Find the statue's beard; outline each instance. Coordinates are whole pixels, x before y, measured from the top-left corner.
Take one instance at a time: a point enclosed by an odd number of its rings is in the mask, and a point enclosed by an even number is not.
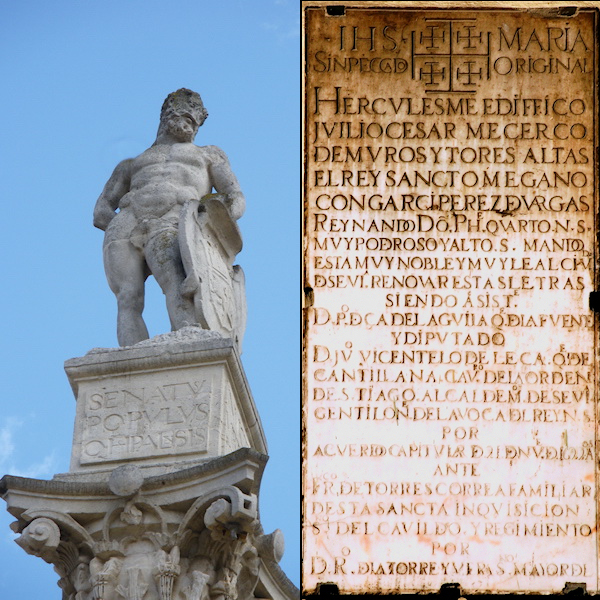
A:
[[[179,141],[184,142],[192,142],[196,134],[178,121],[169,121],[167,124],[167,129],[170,135]]]

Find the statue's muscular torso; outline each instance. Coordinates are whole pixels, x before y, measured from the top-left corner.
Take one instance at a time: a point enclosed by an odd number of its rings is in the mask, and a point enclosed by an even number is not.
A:
[[[191,143],[174,144],[153,146],[137,157],[121,162],[122,177],[128,178],[128,191],[121,196],[118,202],[118,212],[106,229],[105,244],[117,240],[130,238],[135,227],[146,222],[149,235],[158,228],[177,225],[181,206],[188,200],[200,198],[210,193],[214,185],[211,169],[214,164],[223,160],[224,154],[214,146],[199,147]]]

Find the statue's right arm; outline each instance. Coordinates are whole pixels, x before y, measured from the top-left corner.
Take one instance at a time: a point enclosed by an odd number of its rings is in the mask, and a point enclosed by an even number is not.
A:
[[[102,230],[106,229],[111,221],[116,215],[116,211],[119,205],[120,199],[130,190],[131,168],[132,159],[126,159],[118,164],[105,186],[96,203],[94,210],[93,222],[94,226]]]

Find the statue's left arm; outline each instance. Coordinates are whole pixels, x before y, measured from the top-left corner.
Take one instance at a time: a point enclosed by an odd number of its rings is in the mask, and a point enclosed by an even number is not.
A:
[[[228,159],[226,155],[222,150],[215,146],[209,146],[208,149],[210,153],[211,157],[209,169],[212,185],[216,192],[226,195],[226,204],[233,219],[237,220],[244,214],[245,208],[245,199],[237,179],[232,170]]]

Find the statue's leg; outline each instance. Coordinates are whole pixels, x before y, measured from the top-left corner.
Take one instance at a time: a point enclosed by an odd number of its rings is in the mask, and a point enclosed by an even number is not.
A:
[[[166,297],[166,302],[172,330],[176,331],[185,326],[196,324],[195,311],[193,301],[188,297],[182,296],[182,284],[185,278],[185,273],[180,252],[177,231],[169,229],[160,232],[153,236],[147,243],[145,249],[145,258],[149,268]]]
[[[106,275],[110,288],[116,296],[118,306],[117,335],[120,346],[132,345],[149,337],[147,328],[142,317],[144,305],[144,285],[146,277],[146,269],[144,259],[140,251],[127,240],[117,240],[107,243],[104,247],[104,263]]]

